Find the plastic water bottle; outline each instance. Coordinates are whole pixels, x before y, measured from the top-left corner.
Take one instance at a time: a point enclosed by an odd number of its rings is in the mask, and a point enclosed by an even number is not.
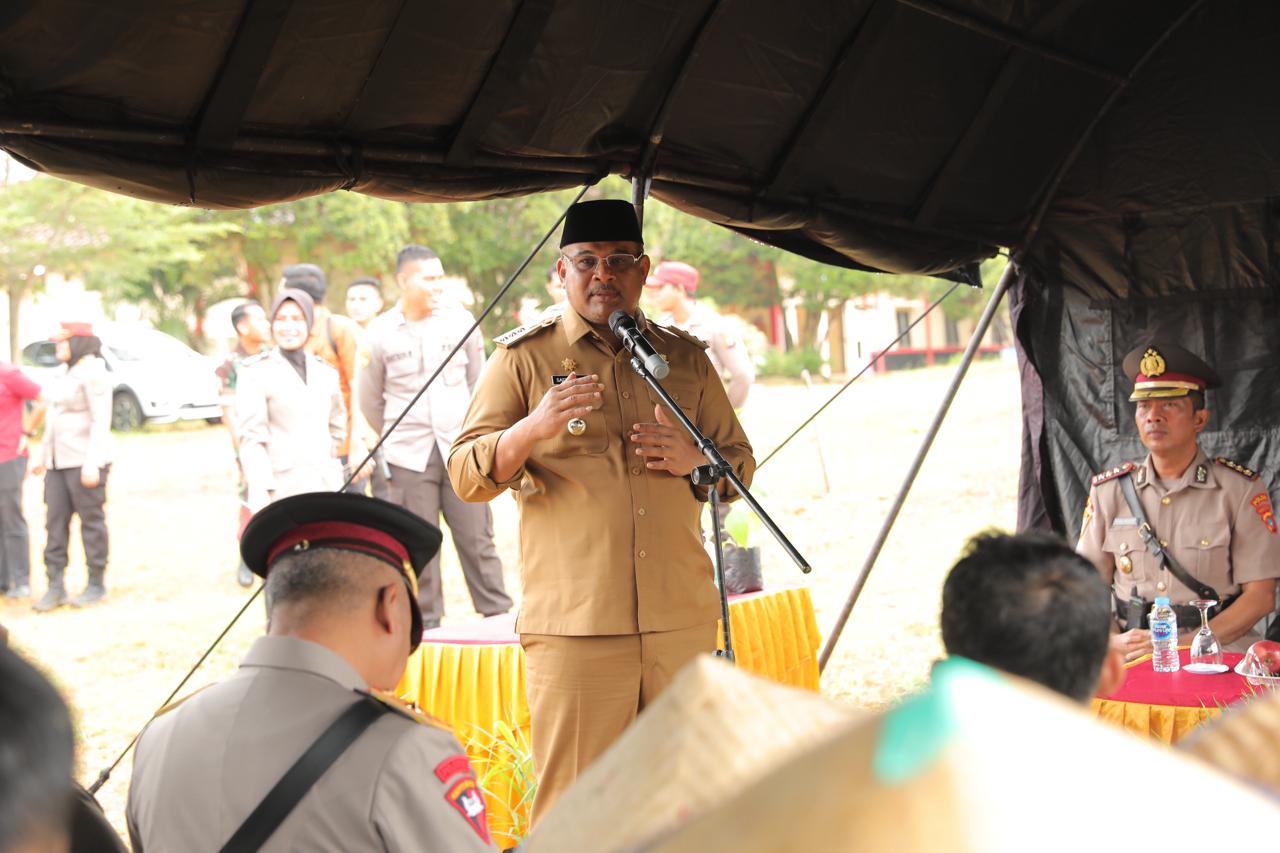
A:
[[[1155,672],[1176,672],[1181,668],[1177,646],[1178,633],[1177,616],[1166,596],[1156,597],[1149,619],[1153,652],[1152,657],[1152,667]]]

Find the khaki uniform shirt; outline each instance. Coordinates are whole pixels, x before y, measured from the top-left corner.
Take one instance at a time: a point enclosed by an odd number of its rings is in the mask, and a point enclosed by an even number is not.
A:
[[[330,724],[369,687],[346,660],[320,644],[294,638],[269,636],[257,639],[235,676],[196,694],[154,720],[144,731],[137,744],[127,806],[127,823],[135,853],[196,853],[219,850],[274,785]],[[292,851],[439,851],[443,853],[490,850],[483,801],[475,787],[473,772],[452,732],[390,711],[365,730],[317,781],[261,849],[265,853]]]
[[[1149,456],[1131,472],[1140,503],[1150,525],[1170,553],[1192,576],[1213,587],[1223,600],[1240,592],[1242,583],[1280,577],[1280,541],[1266,486],[1256,479],[1210,459],[1201,451],[1179,480],[1166,484],[1157,479]],[[1105,577],[1110,577],[1115,595],[1123,605],[1136,585],[1139,596],[1150,602],[1158,595],[1168,595],[1172,604],[1185,604],[1200,597],[1160,565],[1142,541],[1137,522],[1124,499],[1119,478],[1111,478],[1091,488],[1077,550],[1095,564]],[[1246,647],[1258,637],[1251,633],[1232,645]],[[1162,579],[1168,587],[1163,593],[1155,587]],[[1180,625],[1179,630],[1199,627]]]
[[[709,496],[686,478],[647,469],[628,437],[634,424],[653,421],[656,396],[632,368],[627,351],[616,352],[570,307],[562,313],[498,338],[499,346],[480,381],[460,435],[449,457],[450,478],[458,494],[467,501],[487,501],[512,488],[519,504],[523,600],[517,624],[519,632],[561,635],[613,635],[681,629],[716,620],[719,609],[711,562],[702,545],[699,504]],[[652,324],[639,320],[655,350],[667,357],[671,368],[664,385],[688,416],[716,445],[747,486],[756,466],[749,443],[699,341],[683,333]],[[504,430],[532,412],[557,377],[573,372],[598,375],[603,386],[603,407],[586,415],[586,433],[575,437],[566,431],[535,446],[524,467],[506,482],[496,482],[492,477],[498,441]]]
[[[277,349],[242,361],[238,374],[235,404],[235,432],[239,441],[239,456],[248,492],[248,505],[255,511],[273,500],[306,492],[335,490],[342,485],[342,471],[336,455],[346,432],[347,418],[336,371],[318,358],[308,355],[306,383]]]
[[[464,309],[439,310],[418,323],[408,323],[399,309],[393,309],[369,326],[357,387],[358,402],[369,425],[381,434],[401,413],[475,321]],[[433,446],[438,447],[442,458],[447,458],[452,444],[457,436],[484,362],[483,343],[478,333],[473,333],[383,445],[388,463],[419,472],[427,469]]]
[[[745,404],[749,390],[755,376],[754,366],[740,336],[733,332],[721,315],[700,302],[694,302],[689,316],[684,323],[679,323],[669,316],[664,319],[664,323],[685,330],[708,345],[707,353],[717,374],[726,383],[728,396],[734,408],[739,409]]]
[[[104,467],[112,461],[113,441],[110,431],[113,386],[105,362],[97,356],[85,356],[52,381],[44,393],[47,406],[43,464],[51,470],[85,467]]]

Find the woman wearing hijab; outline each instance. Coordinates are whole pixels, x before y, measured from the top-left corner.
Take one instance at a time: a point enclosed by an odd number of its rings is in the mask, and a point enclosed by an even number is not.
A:
[[[238,376],[235,413],[240,457],[247,488],[246,503],[254,513],[279,498],[306,492],[337,490],[342,484],[342,469],[336,453],[346,434],[346,412],[336,370],[304,350],[314,321],[314,303],[306,292],[286,287],[277,296],[269,314],[275,349],[243,361]]]
[[[83,592],[69,603],[81,607],[100,602],[106,595],[104,579],[108,556],[108,533],[105,516],[106,483],[112,455],[110,425],[112,410],[112,385],[101,352],[101,343],[87,323],[63,323],[61,331],[54,337],[56,357],[67,366],[44,391],[47,408],[43,453],[31,473],[45,476],[47,542],[44,555],[48,585],[45,595],[33,608],[39,612],[50,611],[69,602],[63,578],[67,566],[71,516],[80,516],[82,542],[88,568],[88,582]]]

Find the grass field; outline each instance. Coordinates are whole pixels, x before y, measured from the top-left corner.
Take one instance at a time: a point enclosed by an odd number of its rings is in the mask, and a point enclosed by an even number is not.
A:
[[[223,429],[199,424],[122,436],[109,485],[108,518],[111,534],[110,599],[95,609],[34,615],[27,603],[0,599],[0,622],[9,628],[13,644],[38,662],[63,689],[76,715],[80,740],[78,777],[88,784],[111,762],[245,601],[247,593],[236,584],[235,485],[230,446]],[[922,683],[940,652],[937,624],[942,579],[967,537],[985,528],[1014,526],[1020,431],[1017,370],[1011,363],[990,362],[973,367],[822,680],[825,695],[864,708],[880,708]],[[810,585],[824,636],[833,623],[953,373],[942,367],[866,378],[856,383],[816,423],[757,473],[754,492],[815,568],[803,577],[771,541],[764,543],[766,581]],[[780,384],[755,387],[743,418],[760,459],[838,387]],[[256,603],[197,673],[183,693],[229,674],[264,624],[264,611]],[[505,496],[494,503],[497,542],[513,596],[519,596],[515,505]],[[455,555],[446,547],[443,575],[449,622],[475,619]],[[33,588],[42,593],[43,505],[39,480],[27,484],[26,507],[32,526]],[[131,760],[126,758],[99,795],[112,821],[121,828]],[[85,581],[77,542],[67,580],[74,595]],[[824,490],[819,444],[831,490]]]

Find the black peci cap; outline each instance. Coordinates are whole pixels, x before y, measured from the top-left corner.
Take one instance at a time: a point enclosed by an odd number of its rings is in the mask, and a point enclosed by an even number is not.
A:
[[[254,515],[246,527],[240,542],[241,558],[254,573],[266,579],[273,563],[282,556],[310,549],[323,548],[351,551],[378,559],[400,571],[408,590],[412,617],[410,653],[420,644],[422,632],[422,618],[418,600],[417,574],[438,551],[442,538],[440,530],[410,511],[389,502],[356,494],[337,492],[316,492],[291,496],[272,503]]]
[[[560,247],[577,243],[627,241],[643,244],[643,239],[633,204],[622,200],[594,200],[574,204],[567,213],[560,243]]]

